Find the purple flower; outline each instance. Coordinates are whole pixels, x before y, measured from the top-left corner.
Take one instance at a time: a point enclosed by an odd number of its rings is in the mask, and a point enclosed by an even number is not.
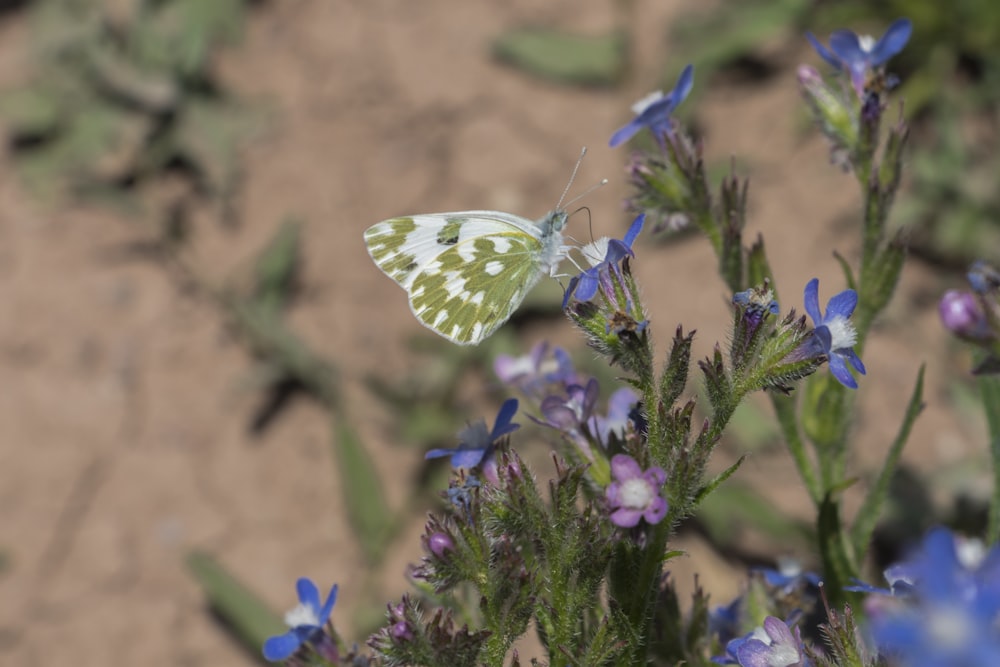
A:
[[[528,396],[539,396],[547,384],[572,384],[576,382],[576,373],[569,355],[566,351],[558,347],[552,348],[552,356],[548,354],[550,348],[548,342],[542,341],[534,346],[530,354],[517,357],[506,355],[498,355],[494,361],[494,372],[502,382],[517,389]]]
[[[682,72],[673,90],[669,93],[664,95],[662,91],[656,91],[634,104],[632,109],[637,115],[633,120],[615,132],[609,142],[609,146],[614,148],[631,138],[643,128],[648,128],[662,145],[663,141],[663,135],[670,133],[672,129],[670,113],[689,95],[693,82],[693,66],[688,64]]]
[[[764,621],[763,625],[744,637],[731,640],[726,648],[727,654],[726,658],[714,660],[722,664],[737,664],[743,667],[804,667],[811,663],[805,656],[798,628],[793,632],[784,621],[769,615]]]
[[[617,264],[628,256],[634,256],[632,245],[640,232],[646,215],[640,214],[633,222],[623,240],[602,238],[584,247],[581,252],[592,266],[571,279],[564,296],[563,306],[564,310],[573,296],[580,302],[588,301],[596,295],[600,286],[604,286],[604,294],[613,295],[614,287],[611,281],[612,272],[621,281],[620,269]]]
[[[823,354],[827,355],[832,374],[845,387],[856,389],[858,385],[848,368],[848,362],[863,376],[866,372],[865,367],[853,349],[858,335],[849,319],[857,304],[857,293],[850,289],[842,291],[829,300],[825,314],[821,317],[819,308],[818,291],[818,279],[814,278],[807,284],[804,294],[805,309],[815,324],[813,339]]]
[[[972,293],[956,290],[949,290],[943,295],[939,305],[939,312],[941,320],[945,328],[961,338],[972,340],[986,340],[993,337],[989,323],[978,299]]]
[[[320,605],[319,591],[316,586],[310,579],[304,577],[297,580],[297,589],[299,604],[285,615],[285,622],[291,629],[285,634],[269,638],[263,645],[263,655],[267,660],[275,662],[285,660],[296,652],[302,644],[309,642],[315,643],[323,637],[323,628],[328,621],[336,600],[338,585],[333,585],[324,604]]]
[[[623,528],[635,527],[643,517],[649,525],[658,523],[665,517],[668,507],[667,502],[660,496],[660,490],[666,479],[666,474],[662,468],[654,466],[644,472],[633,457],[619,453],[611,459],[611,472],[615,480],[606,488],[606,497],[612,511],[610,518],[613,524]]]
[[[586,385],[572,384],[566,386],[564,394],[547,396],[541,402],[540,407],[542,418],[529,417],[538,424],[557,429],[573,441],[587,459],[593,461],[593,453],[589,442],[582,432],[582,428],[590,419],[600,392],[598,380],[590,378]]]
[[[426,453],[425,458],[429,459],[450,456],[452,466],[456,468],[472,468],[480,464],[492,453],[493,444],[502,437],[518,429],[521,425],[510,423],[518,407],[518,399],[510,398],[502,405],[498,414],[492,431],[488,431],[484,420],[480,420],[468,426],[458,433],[459,446],[455,448],[434,449]]]
[[[905,603],[886,607],[871,616],[872,634],[881,652],[900,659],[900,664],[927,667],[971,667],[1000,664],[1000,637],[996,628],[1000,617],[1000,551],[995,547],[987,552],[976,542],[960,542],[946,529],[934,529],[927,535],[919,552],[906,563],[913,577],[913,587]]]
[[[863,93],[868,73],[885,63],[904,48],[912,33],[912,24],[908,19],[902,18],[892,23],[886,32],[877,42],[871,36],[860,36],[849,30],[836,30],[830,37],[829,50],[810,33],[806,33],[807,38],[821,57],[838,70],[844,69],[848,71],[853,86],[860,97]]]
[[[609,445],[610,438],[612,434],[622,440],[631,420],[630,416],[634,407],[639,400],[639,395],[629,387],[624,387],[615,391],[608,399],[608,412],[606,416],[593,414],[588,421],[591,434],[595,436],[605,448]]]

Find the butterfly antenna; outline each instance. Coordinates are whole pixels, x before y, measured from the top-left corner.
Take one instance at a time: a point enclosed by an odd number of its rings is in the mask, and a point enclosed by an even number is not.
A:
[[[579,157],[575,164],[568,182],[557,204],[556,210],[562,209],[565,198],[576,177],[578,170],[587,151],[585,145],[582,149]]]

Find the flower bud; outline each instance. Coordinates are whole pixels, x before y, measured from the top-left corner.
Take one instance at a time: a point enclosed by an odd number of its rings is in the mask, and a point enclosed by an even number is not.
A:
[[[973,294],[957,290],[950,290],[943,295],[939,305],[939,312],[943,325],[950,331],[961,338],[975,340],[984,340],[993,337],[985,314],[978,300]]]
[[[801,65],[797,73],[800,90],[821,130],[832,142],[834,155],[853,154],[858,142],[858,119],[852,102],[845,100],[842,95],[835,94],[824,81],[818,71],[811,66]]]
[[[455,546],[451,537],[442,532],[436,532],[429,536],[427,540],[427,545],[430,552],[439,559],[445,559],[447,554],[455,550]]]

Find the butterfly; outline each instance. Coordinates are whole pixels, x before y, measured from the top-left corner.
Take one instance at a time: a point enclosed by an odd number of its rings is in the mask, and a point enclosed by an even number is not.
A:
[[[459,345],[475,345],[487,338],[509,319],[533,286],[545,275],[557,277],[558,267],[571,247],[564,243],[563,231],[569,215],[562,203],[580,164],[579,160],[556,208],[537,221],[501,211],[480,210],[424,214],[393,218],[377,223],[365,231],[364,238],[369,253],[377,266],[407,292],[412,312],[420,322],[440,335]]]

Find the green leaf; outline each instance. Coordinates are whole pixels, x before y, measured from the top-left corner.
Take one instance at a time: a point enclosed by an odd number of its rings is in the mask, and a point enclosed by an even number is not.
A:
[[[57,92],[46,85],[38,85],[7,91],[0,95],[0,115],[6,123],[11,133],[17,138],[37,139],[47,137],[56,132],[62,118],[62,112]]]
[[[212,608],[231,630],[236,637],[253,655],[260,656],[261,645],[271,636],[280,634],[287,629],[283,621],[210,555],[197,551],[189,554],[186,560],[187,567],[204,591]]]
[[[586,36],[569,34],[559,31],[540,28],[528,28],[510,31],[500,36],[493,44],[494,56],[500,61],[539,77],[567,84],[599,86],[610,86],[619,82],[623,76],[627,62],[627,37],[623,31],[615,31],[602,35]]]
[[[300,263],[299,254],[301,221],[291,220],[285,221],[271,240],[258,256],[255,263],[255,282],[253,298],[263,307],[277,311],[286,305],[292,294]]]
[[[902,452],[914,423],[924,406],[922,399],[925,366],[921,365],[913,391],[897,435],[890,447],[878,479],[866,497],[855,519],[851,534],[855,560],[859,562],[863,562],[871,537],[885,501],[888,495],[892,478],[897,468]]]
[[[990,451],[994,473],[993,494],[991,499],[986,539],[988,544],[995,544],[1000,537],[1000,377],[993,375],[979,375],[978,381],[987,422],[990,442]]]
[[[382,484],[370,455],[356,431],[345,416],[339,415],[335,418],[333,444],[337,475],[354,535],[359,541],[366,558],[372,563],[379,563],[385,554],[385,548],[396,529],[390,510],[382,492]]]

